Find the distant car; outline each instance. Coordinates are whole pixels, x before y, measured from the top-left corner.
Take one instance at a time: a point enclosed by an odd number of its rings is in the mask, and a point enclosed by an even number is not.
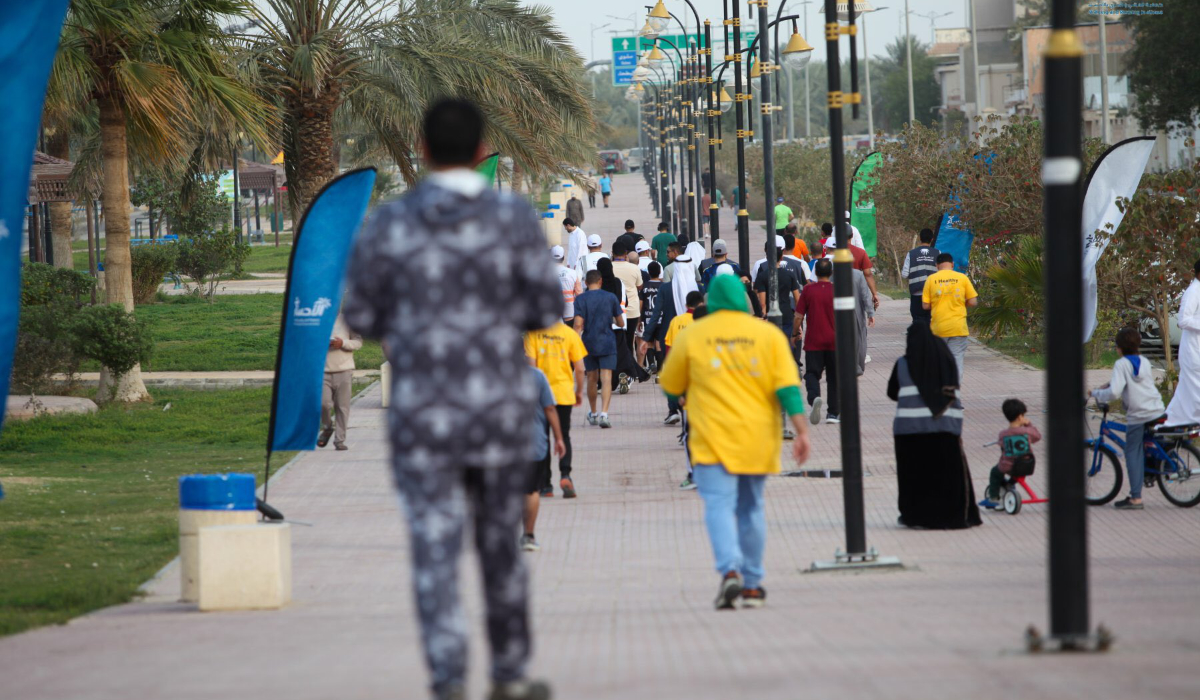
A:
[[[628,150],[626,158],[628,168],[631,172],[635,172],[642,168],[645,160],[644,153],[645,149],[638,147]]]
[[[622,154],[619,150],[605,150],[598,153],[598,157],[601,163],[603,172],[611,174],[618,174],[627,172],[627,168],[625,160]]]
[[[1143,347],[1162,348],[1162,341],[1157,324],[1151,318],[1143,318],[1139,323],[1139,331],[1141,335]],[[1174,348],[1178,348],[1183,334],[1178,324],[1178,312],[1170,316],[1169,335],[1171,344]]]

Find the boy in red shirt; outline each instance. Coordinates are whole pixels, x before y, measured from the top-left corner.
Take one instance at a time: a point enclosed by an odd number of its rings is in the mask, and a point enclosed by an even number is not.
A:
[[[992,468],[989,478],[989,485],[983,500],[979,504],[980,508],[999,509],[1003,507],[998,500],[1006,480],[1006,475],[1012,471],[1014,460],[1013,452],[1028,454],[1030,447],[1041,439],[1041,433],[1026,416],[1027,406],[1018,399],[1008,399],[1002,405],[1002,411],[1010,426],[999,433],[998,442],[1001,449],[1001,457],[997,465]]]
[[[807,370],[804,376],[808,402],[811,407],[809,419],[813,425],[820,424],[823,410],[820,386],[821,375],[825,373],[828,396],[828,423],[840,423],[838,412],[838,386],[836,372],[836,339],[834,321],[834,290],[830,278],[833,272],[832,261],[827,257],[816,261],[814,268],[817,280],[805,286],[801,293],[793,323],[792,345],[802,340]]]

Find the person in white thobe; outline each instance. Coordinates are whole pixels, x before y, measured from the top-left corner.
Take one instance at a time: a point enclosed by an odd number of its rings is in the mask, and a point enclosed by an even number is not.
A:
[[[1200,423],[1200,260],[1194,264],[1195,277],[1183,295],[1178,316],[1178,324],[1182,334],[1178,355],[1179,369],[1179,376],[1174,395],[1168,407],[1167,425],[1184,425]],[[1163,335],[1166,342],[1170,342],[1169,329],[1164,329]]]

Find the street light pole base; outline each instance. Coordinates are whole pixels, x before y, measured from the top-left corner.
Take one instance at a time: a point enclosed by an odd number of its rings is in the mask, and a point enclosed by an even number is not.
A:
[[[844,472],[839,469],[832,470],[826,469],[811,469],[803,470],[795,470],[783,473],[782,476],[789,477],[800,477],[829,479],[834,478],[842,478]]]
[[[1040,631],[1034,626],[1030,625],[1025,632],[1024,639],[1026,651],[1031,654],[1047,652],[1052,653],[1100,653],[1109,651],[1116,638],[1104,625],[1100,625],[1095,633],[1062,635],[1043,637]]]
[[[882,556],[872,547],[867,553],[847,554],[837,549],[834,561],[814,561],[806,571],[806,573],[815,573],[836,571],[901,570],[905,568],[899,557],[891,556]]]

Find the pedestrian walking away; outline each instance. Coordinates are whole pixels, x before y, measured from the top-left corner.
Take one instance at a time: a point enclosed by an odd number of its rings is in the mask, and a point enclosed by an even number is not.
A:
[[[529,416],[537,398],[521,345],[521,333],[551,326],[563,317],[563,298],[550,257],[537,251],[546,244],[539,217],[523,198],[492,189],[471,167],[486,155],[482,139],[485,120],[474,103],[452,98],[433,104],[424,117],[422,148],[429,175],[397,200],[379,207],[359,235],[348,268],[344,313],[348,327],[368,338],[382,340],[394,372],[389,421],[392,465],[411,539],[413,593],[434,698],[464,698],[466,693],[468,625],[458,594],[458,561],[468,528],[480,556],[491,657],[492,700],[550,698],[549,686],[525,676],[531,652],[527,578],[518,541],[529,471],[530,443]],[[495,247],[488,256],[477,255],[480,239]]]
[[[814,425],[821,423],[826,402],[828,407],[827,423],[840,423],[838,385],[839,380],[836,363],[836,339],[834,315],[834,291],[830,278],[833,272],[831,261],[825,257],[816,262],[815,271],[818,280],[805,286],[796,305],[792,341],[795,345],[803,343],[806,371],[804,376],[808,403],[810,407],[809,419]],[[822,400],[820,382],[823,374],[826,380],[827,398]]]
[[[944,341],[933,334],[927,324],[918,321],[908,328],[905,354],[895,364],[887,386],[887,396],[898,403],[893,425],[898,489],[899,526],[933,529],[964,529],[982,524],[961,439],[963,416],[957,382],[957,370],[954,359]]]
[[[865,373],[865,365],[869,362],[868,347],[868,329],[874,327],[876,311],[866,279],[863,273],[858,270],[852,270],[855,302],[855,315],[857,338],[856,353],[857,365],[857,375],[860,376]]]
[[[669,232],[669,227],[668,223],[664,221],[659,224],[657,228],[657,233],[651,241],[651,245],[654,255],[654,259],[662,265],[664,269],[670,264],[668,257],[668,246],[672,243],[676,241],[676,237]]]
[[[564,219],[563,224],[566,239],[562,246],[565,250],[565,259],[568,266],[575,270],[581,281],[586,272],[581,261],[588,251],[588,237],[582,228],[578,226],[575,220],[569,217]]]
[[[901,275],[908,283],[910,296],[910,315],[914,322],[920,319],[931,322],[931,312],[924,308],[922,298],[925,283],[929,276],[938,271],[937,262],[940,251],[931,245],[935,235],[930,228],[920,230],[919,237],[920,244],[906,255],[902,268]]]
[[[922,307],[931,312],[931,329],[934,335],[944,339],[954,357],[958,370],[960,385],[962,381],[966,349],[969,344],[969,331],[967,323],[967,308],[978,306],[978,294],[966,275],[953,270],[954,264],[953,255],[941,252],[936,259],[938,271],[927,279],[922,294]]]
[[[527,333],[525,337],[525,351],[530,360],[546,377],[553,392],[557,417],[560,425],[565,450],[559,459],[560,486],[564,498],[573,498],[577,495],[572,477],[573,455],[570,436],[572,409],[582,403],[585,371],[583,362],[588,353],[578,333],[560,322],[546,329]],[[539,484],[539,493],[544,496],[553,496],[551,470],[547,467]]]
[[[548,479],[552,454],[561,458],[566,451],[558,415],[555,410],[555,399],[547,378],[539,369],[531,366],[528,371],[537,391],[538,400],[532,416],[533,430],[530,456],[532,461],[527,485],[523,523],[524,527],[520,542],[522,551],[537,552],[541,548],[535,536],[535,528],[540,506],[540,489],[543,478]],[[549,435],[553,435],[553,454],[551,448]]]
[[[782,235],[788,225],[795,217],[793,211],[789,207],[784,204],[784,197],[778,196],[776,199],[776,204],[774,208],[774,227],[777,235]]]
[[[600,259],[608,259],[609,255],[601,250],[603,245],[600,236],[592,234],[586,237],[586,252],[581,255],[576,270],[582,276],[588,272],[597,269],[597,264]]]
[[[613,185],[611,177],[609,174],[605,173],[599,180],[599,186],[603,201],[604,208],[609,208],[609,203],[610,197],[613,191]]]
[[[574,316],[574,300],[582,291],[582,283],[581,278],[575,270],[566,266],[565,261],[565,255],[562,246],[552,246],[551,251],[551,257],[556,265],[556,271],[562,292],[564,302],[563,321],[572,324]]]
[[[572,188],[572,192],[566,204],[565,216],[575,221],[578,225],[582,225],[585,220],[583,203],[577,196],[576,188]]]
[[[665,363],[661,379],[663,390],[672,397],[686,397],[689,420],[688,447],[694,466],[694,479],[705,508],[705,523],[720,579],[715,605],[718,610],[734,609],[739,600],[747,608],[762,607],[766,601],[764,558],[767,528],[764,504],[766,477],[779,472],[782,443],[781,407],[787,413],[796,433],[791,452],[798,465],[807,461],[810,449],[797,371],[785,334],[751,316],[744,289],[735,276],[716,276],[707,295],[708,314],[680,333]]]
[[[323,383],[321,431],[316,442],[318,447],[326,447],[332,434],[336,450],[347,450],[346,436],[352,393],[352,381],[355,368],[353,353],[362,347],[362,337],[348,328],[343,315],[339,314],[335,321],[328,347]]]
[[[624,224],[624,232],[614,240],[614,249],[617,244],[621,244],[626,251],[635,251],[638,243],[644,240],[644,236],[636,232],[636,226],[634,220],[626,220]],[[614,260],[619,257],[614,254]]]
[[[591,270],[586,277],[587,290],[576,299],[576,315],[573,329],[581,336],[587,352],[584,362],[589,409],[586,419],[589,425],[611,428],[608,413],[612,391],[612,375],[617,366],[618,345],[613,326],[624,327],[624,317],[617,296],[601,289],[602,277],[600,270]],[[600,412],[596,411],[598,388],[600,396]]]

